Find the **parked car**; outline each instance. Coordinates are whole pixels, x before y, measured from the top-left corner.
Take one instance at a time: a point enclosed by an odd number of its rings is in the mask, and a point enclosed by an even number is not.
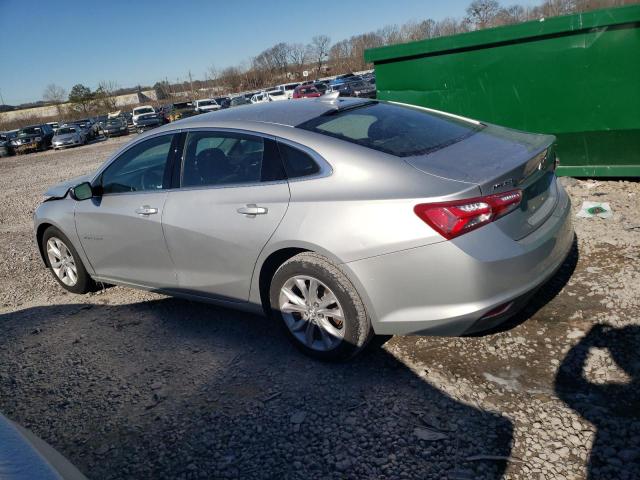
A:
[[[107,137],[111,137],[124,135],[128,135],[129,131],[127,123],[125,117],[118,117],[112,118],[106,120],[103,127],[103,134]]]
[[[316,82],[313,84],[316,89],[323,95],[329,90],[329,85],[325,82]]]
[[[84,129],[87,135],[87,140],[92,140],[98,137],[100,129],[99,124],[93,120],[89,118],[84,118],[86,119],[77,120],[70,123],[77,125]]]
[[[242,105],[246,105],[251,103],[249,98],[248,100],[244,95],[240,95],[230,99],[229,103],[229,107],[236,107]]]
[[[56,131],[59,127],[59,123],[57,122],[47,122],[47,125],[49,125],[55,133]]]
[[[159,114],[154,112],[154,113],[139,114],[136,119],[134,123],[137,132],[140,133],[147,130],[158,127],[164,124],[163,117]]]
[[[265,92],[255,93],[250,99],[251,104],[266,103],[270,101],[268,94]]]
[[[290,97],[287,93],[280,90],[269,90],[266,92],[269,97],[270,101],[282,101],[290,99]]]
[[[95,136],[93,129],[87,122],[77,121],[78,122],[72,121],[64,121],[60,123],[60,128],[65,127],[72,127],[80,129],[83,133],[87,141],[92,140]]]
[[[287,94],[280,90],[271,90],[269,91],[264,91],[256,94],[251,97],[250,101],[254,104],[258,103],[262,103],[276,101],[282,101],[288,99]]]
[[[7,132],[2,132],[0,135],[0,157],[5,157],[10,156],[14,154],[14,150],[12,144],[11,146],[11,141],[13,137]]]
[[[311,98],[320,97],[321,94],[313,84],[308,85],[300,85],[295,88],[293,94],[293,99],[306,98]]]
[[[172,122],[195,115],[196,113],[191,103],[192,102],[179,102],[172,104],[171,109],[168,114],[169,121]]]
[[[87,141],[86,132],[78,126],[72,125],[59,127],[52,139],[52,145],[54,149],[58,149],[75,146],[84,145]]]
[[[126,120],[128,126],[129,125],[133,125],[132,114],[131,112],[123,112],[122,115]]]
[[[288,83],[275,86],[275,90],[279,90],[285,94],[287,99],[291,99],[293,96],[293,92],[295,88],[299,85],[300,85],[300,82],[291,82],[293,83]]]
[[[93,120],[95,124],[97,124],[98,129],[99,131],[103,131],[103,129],[109,117],[108,115],[102,115],[95,117]]]
[[[54,134],[53,130],[47,123],[25,127],[18,131],[16,137],[11,142],[11,146],[16,153],[25,153],[37,150],[42,151],[51,146],[51,142]]]
[[[138,119],[141,115],[156,114],[156,113],[155,109],[151,106],[147,105],[146,106],[142,106],[134,108],[132,111],[132,122],[134,126],[137,126],[137,121]]]
[[[354,80],[356,81],[347,82],[335,85],[334,84],[333,90],[339,92],[339,96],[352,97],[375,98],[376,94],[376,90],[374,86],[361,80]]]
[[[219,110],[221,109],[221,106],[217,103],[215,99],[210,98],[208,99],[195,100],[193,103],[194,109],[197,113],[202,113]]]
[[[222,110],[223,109],[229,108],[230,104],[230,97],[225,96],[223,97],[216,97],[215,100],[220,106]]]
[[[515,314],[538,287],[555,273],[570,250],[574,239],[570,200],[555,175],[554,137],[516,131],[428,109],[371,100],[326,96],[306,101],[274,102],[226,110],[210,116],[195,116],[136,138],[92,174],[51,187],[34,215],[35,236],[44,261],[58,283],[69,292],[85,293],[98,282],[131,286],[267,314],[282,323],[291,341],[306,353],[324,359],[347,359],[359,352],[375,334],[461,335],[491,328]]]

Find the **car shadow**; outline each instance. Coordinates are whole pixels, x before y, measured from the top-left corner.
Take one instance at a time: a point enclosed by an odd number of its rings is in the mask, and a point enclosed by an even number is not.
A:
[[[589,479],[640,479],[640,355],[640,327],[636,325],[616,328],[601,323],[592,327],[585,337],[567,353],[559,368],[555,383],[555,391],[559,398],[586,420],[595,426],[596,432],[587,467]],[[606,378],[595,376],[589,371],[588,358],[597,349],[605,350],[626,378],[618,378],[612,381],[608,378],[613,370],[610,365],[605,367]]]
[[[33,431],[58,449],[91,478],[237,478],[292,479],[329,478],[416,478],[499,479],[505,474],[513,440],[513,425],[507,417],[461,402],[428,383],[416,372],[382,348],[372,349],[347,364],[322,363],[305,357],[289,344],[276,322],[261,317],[179,299],[169,298],[123,305],[81,304],[34,307],[0,316],[0,328],[5,333],[0,339],[0,411]]]

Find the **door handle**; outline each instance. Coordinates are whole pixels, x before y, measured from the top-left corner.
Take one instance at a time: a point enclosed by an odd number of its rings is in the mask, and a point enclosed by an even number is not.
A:
[[[145,205],[135,210],[135,213],[142,216],[147,216],[158,213],[158,209],[156,208],[151,207],[147,205]]]
[[[248,204],[244,207],[238,208],[237,212],[241,214],[246,215],[250,217],[254,217],[258,215],[268,214],[268,209],[264,207],[260,207],[255,204]]]

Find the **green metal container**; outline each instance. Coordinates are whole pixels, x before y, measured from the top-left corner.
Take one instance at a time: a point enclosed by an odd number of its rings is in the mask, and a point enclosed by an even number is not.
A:
[[[586,176],[640,176],[640,4],[624,7],[553,18],[421,41],[367,50],[364,59],[375,64],[378,98],[424,106],[526,131],[555,134],[558,139],[559,175]]]

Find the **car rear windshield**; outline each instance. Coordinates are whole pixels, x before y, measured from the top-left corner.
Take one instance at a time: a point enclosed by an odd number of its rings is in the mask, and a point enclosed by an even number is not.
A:
[[[333,137],[396,156],[403,157],[422,155],[435,151],[457,142],[472,135],[482,128],[482,125],[445,115],[423,110],[419,108],[372,101],[331,111],[297,126],[298,128]]]

